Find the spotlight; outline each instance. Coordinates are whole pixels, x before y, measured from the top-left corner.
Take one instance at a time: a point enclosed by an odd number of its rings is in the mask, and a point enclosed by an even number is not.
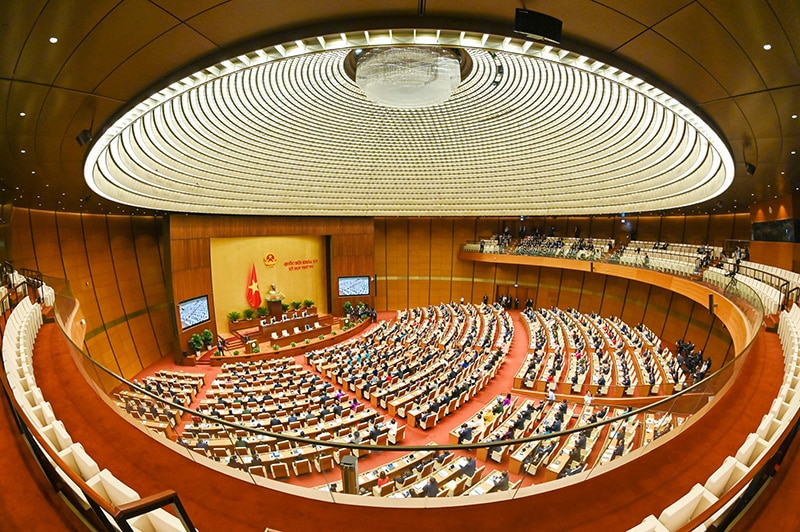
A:
[[[745,160],[745,165],[746,173],[751,176],[755,174],[756,169],[755,165],[746,161]]]
[[[514,31],[525,35],[534,39],[541,40],[556,44],[560,43],[562,31],[562,21],[554,17],[536,12],[518,8],[515,13],[515,22]]]
[[[76,140],[80,146],[84,146],[92,140],[92,136],[90,130],[85,129],[80,132],[76,138]]]

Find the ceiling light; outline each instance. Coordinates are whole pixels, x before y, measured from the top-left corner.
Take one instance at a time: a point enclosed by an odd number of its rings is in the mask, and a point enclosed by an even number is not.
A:
[[[795,114],[791,115],[791,117],[792,119],[796,119],[798,115],[796,114]]]
[[[772,47],[771,44],[767,44],[769,43],[765,44],[764,43],[763,48],[765,50],[771,50]]]
[[[58,42],[58,38],[54,37],[50,37],[49,40],[50,43],[52,44],[56,44]]]
[[[21,149],[20,152],[20,153],[25,154],[26,152],[26,150],[25,149]]]
[[[25,117],[26,115],[26,113],[24,112],[20,112],[19,115],[21,117]]]
[[[387,107],[409,109],[429,107],[443,103],[448,100],[452,92],[459,84],[461,80],[459,59],[455,52],[439,47],[412,47],[375,48],[364,51],[357,59],[356,74],[356,83],[365,93],[368,100]]]

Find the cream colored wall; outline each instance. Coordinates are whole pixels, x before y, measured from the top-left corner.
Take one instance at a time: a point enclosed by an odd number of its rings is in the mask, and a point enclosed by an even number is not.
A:
[[[246,293],[251,264],[255,264],[259,288],[262,295],[262,305],[266,304],[265,296],[273,283],[285,295],[284,303],[309,299],[315,302],[320,313],[327,313],[327,298],[328,284],[326,275],[327,269],[324,237],[314,236],[272,236],[266,237],[215,238],[210,240],[212,282],[217,331],[228,331],[227,314],[233,310],[241,311],[248,307]],[[277,263],[272,267],[266,266],[264,260],[268,254],[273,254]]]

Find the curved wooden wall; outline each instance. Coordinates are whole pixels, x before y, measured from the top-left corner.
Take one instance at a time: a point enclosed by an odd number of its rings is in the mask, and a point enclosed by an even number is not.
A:
[[[82,315],[86,321],[85,347],[88,353],[108,368],[126,377],[131,377],[169,352],[173,339],[160,242],[161,219],[148,217],[88,215],[31,210],[15,208],[12,215],[12,231],[11,254],[15,267],[39,270],[43,275],[68,280],[74,297],[80,302]],[[113,379],[103,378],[103,387],[110,391],[117,383]]]

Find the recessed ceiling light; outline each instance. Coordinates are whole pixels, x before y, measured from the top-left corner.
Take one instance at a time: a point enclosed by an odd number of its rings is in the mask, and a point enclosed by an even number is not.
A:
[[[794,155],[796,154],[796,151],[791,151],[791,154]]]
[[[58,38],[54,37],[50,37],[49,40],[50,43],[52,44],[56,44],[58,42]]]
[[[26,113],[24,112],[20,112],[19,115],[21,117],[25,117],[26,115]]]
[[[31,171],[31,174],[35,174],[36,173],[35,169],[34,171]]]
[[[791,115],[792,120],[793,119],[797,119],[798,115],[796,114],[792,114],[794,115]]]
[[[770,50],[772,48],[771,44],[767,44],[769,43],[765,44],[764,43],[763,48],[765,50]]]
[[[20,152],[20,153],[25,154],[26,152],[26,150],[25,149],[21,149]]]

